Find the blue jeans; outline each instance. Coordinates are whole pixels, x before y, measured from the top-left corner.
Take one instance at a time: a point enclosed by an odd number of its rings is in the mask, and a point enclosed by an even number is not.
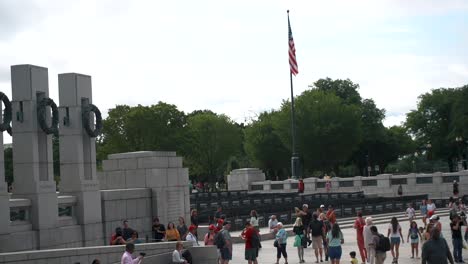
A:
[[[453,245],[453,252],[454,260],[458,262],[463,260],[462,254],[463,242],[461,238],[454,238],[452,239]]]

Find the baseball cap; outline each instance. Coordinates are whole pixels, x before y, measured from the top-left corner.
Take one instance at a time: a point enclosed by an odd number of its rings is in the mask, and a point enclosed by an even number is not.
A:
[[[439,216],[435,215],[432,215],[430,218],[430,220],[439,220],[440,219]]]
[[[302,207],[305,208],[303,207],[308,208],[308,205],[307,204],[303,204]]]
[[[322,204],[321,206],[320,204],[320,208],[325,208],[325,205]]]
[[[192,231],[196,229],[197,227],[194,225],[190,225],[189,230],[190,231]]]
[[[209,227],[209,230],[215,230],[216,228],[212,223]]]

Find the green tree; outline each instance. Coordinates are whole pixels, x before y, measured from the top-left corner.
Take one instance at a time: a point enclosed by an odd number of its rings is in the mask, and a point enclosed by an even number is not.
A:
[[[313,86],[318,89],[323,91],[332,93],[339,97],[343,100],[345,104],[361,104],[361,97],[358,91],[359,85],[353,83],[350,79],[343,80],[339,79],[333,80],[330,78],[326,78],[324,79],[320,79],[315,82]]]
[[[274,128],[274,120],[273,116],[279,114],[273,110],[272,112],[264,112],[259,115],[258,119],[245,129],[245,150],[250,160],[252,160],[253,165],[264,170],[268,179],[272,180],[279,179],[282,175],[283,171],[290,166],[291,152],[284,145]]]
[[[297,140],[299,153],[303,156],[304,168],[310,171],[315,170],[320,170],[327,171],[332,170],[337,173],[339,165],[347,161],[358,146],[361,141],[362,131],[361,127],[360,110],[358,106],[346,104],[341,98],[330,92],[315,89],[306,91],[296,98],[296,112]],[[291,128],[290,124],[291,118],[290,102],[285,101],[274,123],[275,128],[283,143],[288,149],[291,149]]]
[[[191,175],[196,177],[201,180],[211,182],[217,181],[224,172],[231,157],[235,156],[241,151],[242,145],[242,132],[239,127],[225,115],[218,115],[211,112],[202,111],[194,114],[188,114],[184,147],[186,162],[189,166]]]

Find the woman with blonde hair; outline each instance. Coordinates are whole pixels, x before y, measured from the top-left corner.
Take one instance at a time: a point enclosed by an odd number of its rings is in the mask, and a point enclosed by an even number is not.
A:
[[[304,257],[304,248],[303,244],[304,236],[304,227],[302,221],[303,220],[299,217],[297,217],[295,223],[293,227],[293,232],[295,235],[295,241],[293,245],[295,247],[297,247],[298,254],[300,262],[300,263],[304,263],[305,262]]]
[[[366,217],[365,221],[366,225],[364,227],[363,231],[364,241],[364,245],[366,249],[368,263],[373,264],[374,264],[375,258],[375,246],[373,243],[373,235],[371,230],[370,229],[373,225],[373,221],[372,217]]]

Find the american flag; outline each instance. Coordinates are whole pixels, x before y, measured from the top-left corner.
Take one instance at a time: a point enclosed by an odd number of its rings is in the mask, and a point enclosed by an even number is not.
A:
[[[291,74],[296,75],[298,74],[298,67],[296,59],[294,40],[293,39],[292,32],[289,19],[289,9],[288,11],[288,25],[289,49],[289,61]]]

